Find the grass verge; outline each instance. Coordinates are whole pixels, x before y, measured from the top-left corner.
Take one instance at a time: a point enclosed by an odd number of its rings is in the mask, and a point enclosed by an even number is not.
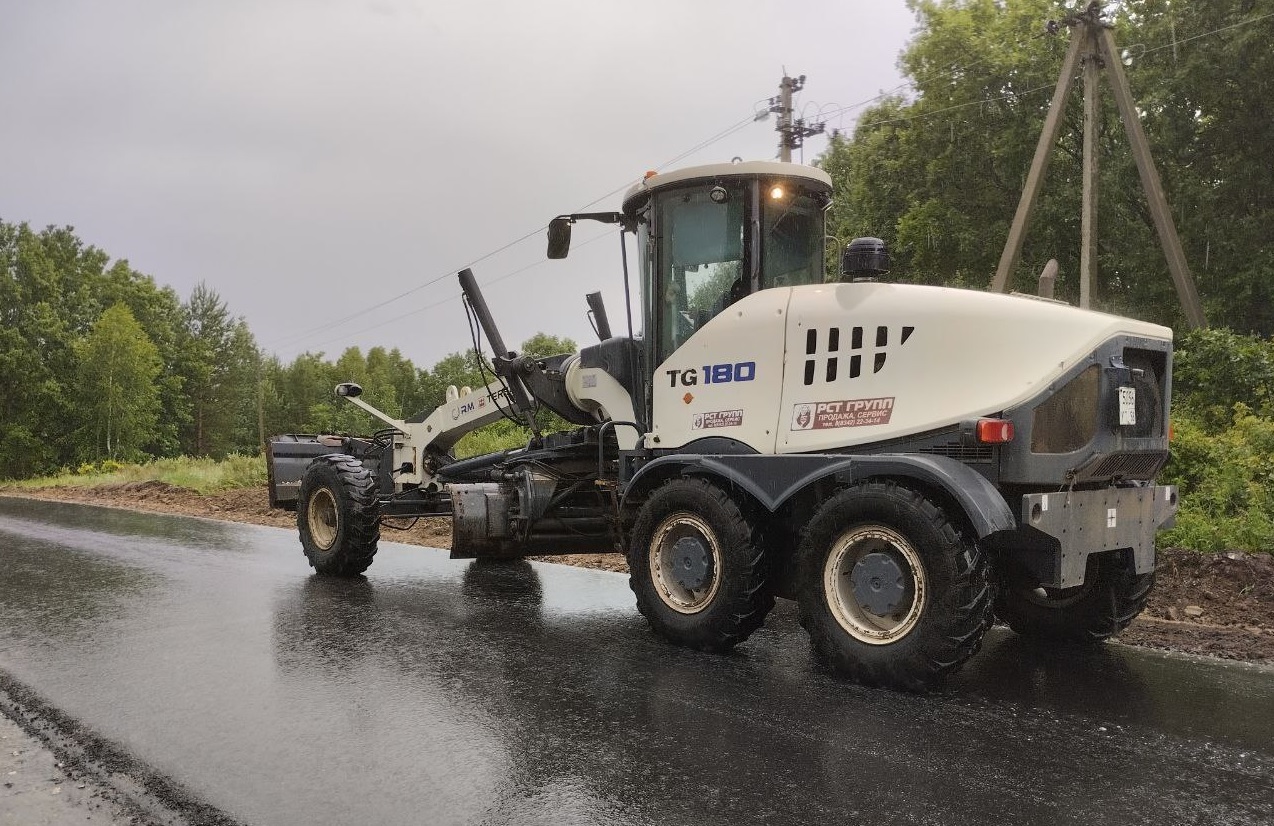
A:
[[[74,471],[67,470],[60,474],[17,481],[0,482],[0,487],[23,489],[61,486],[87,488],[106,485],[156,481],[193,490],[204,494],[265,484],[267,477],[264,457],[233,455],[223,460],[184,457],[157,460],[143,464],[119,464],[105,461],[100,465],[86,464]]]

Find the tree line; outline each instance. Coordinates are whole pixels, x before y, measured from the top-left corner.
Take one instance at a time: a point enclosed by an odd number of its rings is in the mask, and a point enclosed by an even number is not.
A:
[[[883,99],[862,112],[852,135],[836,138],[819,162],[837,183],[832,231],[843,241],[864,234],[887,240],[899,280],[985,288],[995,271],[1020,196],[1068,42],[1069,29],[1063,24],[1051,35],[1045,24],[1085,4],[1052,0],[908,0],[919,25],[898,62],[913,91]],[[1274,225],[1274,167],[1266,156],[1274,140],[1274,5],[1267,0],[1123,0],[1105,5],[1169,204],[1211,324],[1268,337],[1274,332],[1274,252],[1269,226]],[[1183,319],[1109,85],[1102,81],[1099,135],[1098,275],[1094,307],[1175,326]],[[1078,296],[1083,129],[1082,84],[1076,83],[1013,285],[1028,292],[1049,258],[1059,260],[1058,297],[1074,302]]]
[[[381,409],[402,417],[440,404],[448,384],[481,386],[473,351],[451,354],[428,370],[415,366],[397,350],[351,348],[332,361],[321,353],[305,353],[286,364],[260,350],[250,329],[211,288],[201,284],[186,298],[77,238],[71,227],[43,229],[0,221],[0,477],[19,478],[107,458],[125,461],[172,455],[221,456],[258,450],[264,433],[366,430],[366,415],[331,395],[337,381],[357,380]],[[841,240],[876,234],[889,242],[897,280],[976,287],[989,283],[1015,210],[1066,45],[1065,34],[1047,35],[1044,23],[1065,11],[1048,0],[908,0],[919,25],[899,61],[913,92],[883,98],[862,113],[852,134],[835,138],[817,162],[836,184],[831,230]],[[1274,256],[1274,168],[1263,155],[1274,142],[1274,49],[1274,8],[1269,0],[1218,0],[1208,3],[1127,0],[1107,5],[1163,183],[1212,324],[1266,339],[1274,332]],[[1178,326],[1182,319],[1119,119],[1107,93],[1101,113],[1097,307]],[[1065,123],[1016,277],[1022,290],[1050,257],[1061,261],[1058,296],[1074,302],[1078,294],[1082,113],[1078,93],[1066,108]],[[574,350],[574,344],[542,334],[522,346],[539,355]]]
[[[1266,156],[1274,140],[1274,3],[1269,0],[1113,0],[1104,4],[1156,166],[1211,328],[1188,333],[1109,84],[1099,82],[1097,258],[1093,308],[1169,325],[1177,330],[1173,379],[1173,442],[1162,480],[1179,485],[1184,508],[1161,542],[1205,550],[1274,548],[1274,233],[1274,166]],[[907,0],[918,24],[898,63],[911,91],[887,95],[862,111],[851,134],[835,137],[817,162],[833,178],[835,195],[829,229],[843,244],[858,236],[881,236],[890,246],[893,280],[978,288],[989,287],[1011,225],[1068,45],[1069,32],[1062,15],[1085,8],[1085,0]],[[1056,297],[1078,302],[1084,114],[1079,82],[1069,100],[1012,286],[1028,292],[1050,257],[1059,261]]]
[[[428,370],[417,367],[397,350],[348,348],[333,362],[320,353],[303,353],[287,364],[262,352],[244,319],[233,315],[215,290],[201,284],[183,301],[175,291],[79,239],[70,226],[33,230],[29,225],[0,222],[0,449],[0,478],[23,478],[109,459],[125,462],[180,455],[221,457],[258,451],[265,435],[287,432],[356,432],[368,429],[367,415],[332,395],[339,381],[359,381],[379,408],[400,418],[441,404],[448,385],[485,385],[473,350],[448,356]],[[575,350],[575,343],[540,333],[523,343],[523,352],[544,355]]]

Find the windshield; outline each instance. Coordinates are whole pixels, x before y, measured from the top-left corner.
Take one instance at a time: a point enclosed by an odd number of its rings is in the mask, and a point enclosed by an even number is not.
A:
[[[823,279],[824,206],[828,196],[788,178],[752,178],[708,182],[657,192],[652,199],[652,211],[642,214],[643,224],[654,220],[652,244],[644,245],[652,290],[644,296],[657,363],[664,361],[706,323],[735,302],[760,289],[821,283]]]

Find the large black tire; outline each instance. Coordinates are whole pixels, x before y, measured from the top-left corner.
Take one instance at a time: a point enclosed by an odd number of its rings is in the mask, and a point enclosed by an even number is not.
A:
[[[768,583],[769,565],[757,527],[727,493],[703,479],[678,479],[665,483],[651,495],[638,514],[627,555],[631,586],[636,596],[638,609],[658,634],[673,643],[700,650],[725,653],[761,627],[775,600]]]
[[[996,616],[1021,636],[1050,642],[1084,645],[1101,643],[1125,629],[1143,609],[1154,584],[1154,572],[1137,575],[1130,552],[1112,552],[1088,556],[1084,584],[1066,589],[1041,588],[1010,566],[1000,587],[995,609]]]
[[[983,636],[991,624],[994,587],[987,559],[975,542],[965,540],[941,508],[921,494],[891,482],[868,482],[843,490],[822,505],[811,522],[797,555],[797,588],[801,622],[808,632],[816,655],[834,671],[857,682],[914,691],[927,691],[979,650]]]
[[[299,491],[297,518],[302,547],[311,566],[320,574],[344,577],[359,576],[372,564],[380,534],[379,508],[374,477],[357,458],[342,454],[329,454],[317,458],[306,468]]]

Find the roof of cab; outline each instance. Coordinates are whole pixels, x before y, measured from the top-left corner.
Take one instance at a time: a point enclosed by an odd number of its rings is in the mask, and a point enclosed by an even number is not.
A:
[[[806,182],[830,191],[833,183],[827,173],[820,169],[800,164],[775,161],[750,161],[735,163],[722,163],[684,168],[649,176],[628,190],[623,199],[623,212],[630,215],[648,195],[655,190],[694,180],[720,180],[738,177],[778,176],[802,179]]]

